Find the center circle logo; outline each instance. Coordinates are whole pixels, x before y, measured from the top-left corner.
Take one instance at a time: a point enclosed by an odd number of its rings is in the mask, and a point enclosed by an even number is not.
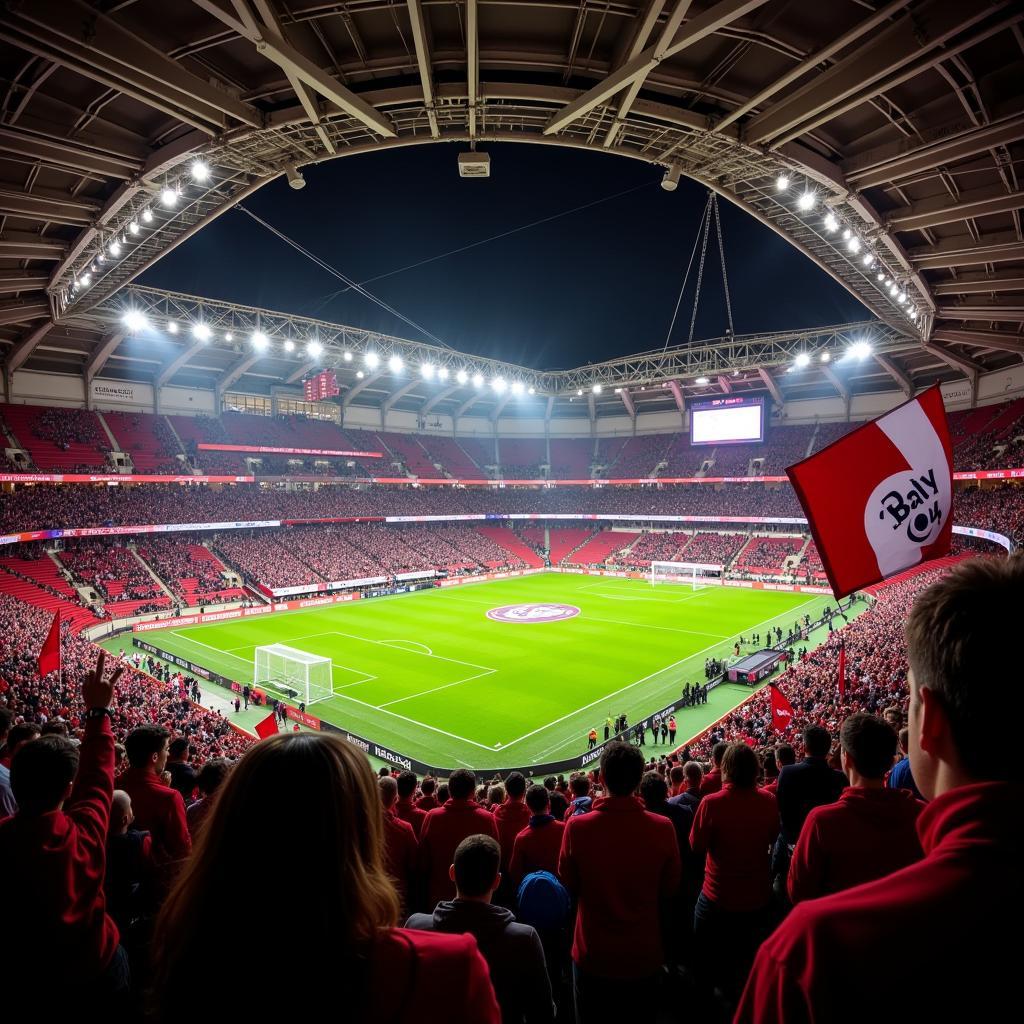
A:
[[[499,622],[520,623],[534,623],[558,621],[571,618],[580,614],[580,609],[576,606],[565,604],[535,603],[527,603],[502,606],[488,610],[486,614],[488,618]]]

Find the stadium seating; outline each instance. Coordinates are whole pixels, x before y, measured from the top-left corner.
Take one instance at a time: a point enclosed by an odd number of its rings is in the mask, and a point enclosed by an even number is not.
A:
[[[778,574],[782,572],[785,561],[798,553],[803,549],[805,542],[804,538],[755,536],[750,539],[736,559],[735,569],[752,574]]]
[[[0,410],[7,427],[22,447],[28,451],[37,469],[43,472],[93,472],[110,470],[107,454],[111,449],[110,442],[95,414],[83,409],[42,407],[32,405],[2,404]]]
[[[476,528],[476,532],[490,540],[527,567],[542,567],[544,563],[538,554],[536,549],[516,535],[514,531],[505,527],[481,526]]]
[[[59,610],[63,621],[67,621],[75,632],[98,621],[96,615],[80,602],[78,594],[58,571],[56,566],[50,558],[37,549],[32,557],[0,557],[0,593],[32,606],[43,609],[51,616]]]
[[[550,443],[551,477],[557,479],[590,479],[591,473],[593,442],[586,439],[559,439],[551,438]]]
[[[501,476],[506,479],[537,479],[541,474],[541,467],[547,460],[545,443],[543,439],[500,439],[498,444],[501,470]]]
[[[579,548],[561,561],[563,565],[602,566],[616,553],[628,547],[638,539],[640,533],[629,531],[608,530],[597,533]]]
[[[135,472],[142,474],[177,473],[183,468],[176,456],[183,453],[176,437],[166,421],[166,417],[140,413],[104,412],[103,417],[120,448],[130,454]]]

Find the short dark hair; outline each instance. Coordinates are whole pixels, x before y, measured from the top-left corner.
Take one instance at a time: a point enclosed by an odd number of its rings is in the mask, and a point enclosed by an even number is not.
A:
[[[397,784],[394,778],[389,775],[378,777],[378,784],[382,799],[385,805],[389,806],[394,803],[398,795]]]
[[[411,797],[416,790],[417,782],[417,775],[411,771],[407,770],[400,773],[396,781],[398,794],[400,798],[404,798]]]
[[[882,718],[865,713],[853,713],[842,722],[840,737],[842,749],[847,753],[859,773],[870,779],[881,779],[892,768],[897,746],[897,734],[890,724]]]
[[[553,776],[549,776],[544,779],[543,785],[550,791],[552,791],[555,789],[557,782],[556,778]]]
[[[722,775],[726,782],[739,788],[753,789],[756,785],[760,769],[760,765],[757,755],[754,750],[745,743],[738,742],[729,745],[723,757],[722,764]]]
[[[456,886],[460,895],[472,898],[483,896],[492,888],[499,872],[500,864],[500,847],[492,837],[477,833],[466,838],[457,847],[454,856],[454,869]]]
[[[458,769],[451,773],[448,784],[451,798],[456,799],[467,799],[472,797],[476,786],[476,777],[474,773],[466,769]]]
[[[792,745],[785,743],[776,744],[775,751],[776,762],[780,769],[783,767],[794,764],[796,760],[796,755],[795,750]]]
[[[614,796],[628,796],[635,793],[645,769],[645,758],[636,746],[620,741],[613,741],[606,745],[600,760],[601,775],[610,794]]]
[[[832,737],[828,730],[823,727],[811,725],[805,728],[802,736],[806,755],[813,757],[827,757],[831,749]]]
[[[589,777],[584,773],[580,773],[572,776],[569,783],[570,789],[576,798],[587,796],[589,794],[591,786]]]
[[[170,737],[170,732],[165,727],[153,724],[147,724],[133,729],[125,739],[125,745],[126,755],[130,765],[135,768],[142,768],[147,766],[153,754],[159,754]]]
[[[703,774],[703,769],[699,763],[691,760],[686,762],[683,766],[683,771],[688,784],[701,781]]]
[[[721,766],[724,755],[729,746],[727,742],[722,741],[715,744],[712,749],[712,760],[714,765]]]
[[[69,732],[67,723],[62,720],[50,720],[42,725],[40,732],[42,736],[54,736],[67,737]]]
[[[176,758],[183,756],[187,757],[189,753],[190,745],[188,738],[179,736],[171,740],[169,744],[169,757]]]
[[[527,787],[525,777],[519,772],[512,772],[506,777],[504,785],[505,791],[510,798],[520,798],[524,796]]]
[[[440,783],[436,788],[436,798],[441,805],[446,802],[450,795],[448,783]]]
[[[426,776],[420,785],[421,791],[424,795],[429,795],[435,792],[437,785],[436,780],[430,776]]]
[[[1020,554],[1005,558],[988,557],[968,559],[917,596],[906,623],[908,657],[917,688],[931,690],[944,708],[959,759],[967,775],[977,780],[1020,781],[1024,770],[1014,744],[992,743],[992,686],[979,685],[980,680],[988,681],[1007,678],[1004,651],[1007,638],[1015,635],[1024,598],[1024,559]]]
[[[226,758],[213,758],[204,763],[197,775],[196,785],[202,792],[208,796],[216,792],[231,770],[232,762]]]
[[[41,734],[40,726],[34,722],[24,722],[13,726],[8,733],[6,746],[9,753],[13,751],[20,745],[37,737]]]
[[[640,784],[640,796],[646,805],[660,805],[666,801],[668,794],[668,788],[665,778],[655,770],[644,774]]]
[[[678,764],[674,764],[671,768],[669,775],[673,784],[677,786],[685,781],[685,774],[682,766]]]
[[[50,735],[26,744],[14,755],[11,765],[11,787],[22,815],[37,816],[56,809],[77,772],[79,761],[78,747],[65,737]]]
[[[525,802],[533,814],[544,814],[550,806],[550,795],[547,790],[543,785],[531,785],[526,793]]]

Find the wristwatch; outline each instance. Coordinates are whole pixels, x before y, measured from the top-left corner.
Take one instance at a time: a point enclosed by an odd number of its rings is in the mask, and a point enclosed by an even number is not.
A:
[[[113,718],[112,713],[108,707],[94,707],[87,710],[82,719],[87,720],[101,718],[105,716],[111,719]]]

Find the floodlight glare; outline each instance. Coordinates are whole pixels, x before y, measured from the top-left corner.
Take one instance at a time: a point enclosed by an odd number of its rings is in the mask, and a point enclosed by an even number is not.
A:
[[[177,192],[173,189],[168,187],[163,189],[161,192],[161,201],[164,206],[168,208],[173,208],[176,206],[178,198]]]
[[[850,253],[854,254],[858,253],[861,247],[860,239],[856,235],[852,235],[847,244],[847,248]]]
[[[147,207],[143,210],[142,214],[142,218],[144,222],[148,223],[152,222],[153,216],[151,209]]]
[[[821,354],[821,362],[826,363],[831,362],[831,355],[827,350]]]
[[[254,348],[258,351],[265,351],[269,346],[269,340],[266,334],[259,330],[255,330],[251,336],[251,342]]]
[[[810,211],[815,206],[816,197],[814,193],[810,191],[806,191],[800,195],[797,202],[798,208],[802,211]]]
[[[858,360],[862,360],[870,356],[873,350],[871,344],[865,340],[861,340],[853,343],[849,348],[849,352],[852,357]]]
[[[799,368],[804,368],[810,364],[811,358],[807,352],[799,352],[795,358],[795,365]]]
[[[195,338],[202,342],[208,341],[212,335],[212,331],[205,323],[197,322],[192,326],[192,333]]]
[[[535,387],[531,386],[528,389],[528,394],[531,395],[535,395],[536,391]]]
[[[224,336],[225,341],[229,343],[233,341],[233,334],[231,331],[227,331]]]
[[[602,385],[596,382],[592,387],[592,394],[600,394],[602,391]]]
[[[343,354],[343,360],[346,362],[351,362],[353,357],[350,351],[346,350]]]
[[[787,190],[790,184],[790,180],[788,176],[783,173],[776,178],[776,187],[777,191],[782,192]]]
[[[433,365],[429,363],[425,363],[421,365],[421,373],[423,377],[428,380],[434,379],[435,373],[435,369]]]
[[[467,383],[469,378],[467,372],[463,369],[459,369],[456,374],[456,380],[458,384],[463,385]]]
[[[440,381],[447,381],[449,377],[449,371],[447,367],[441,366],[437,371],[437,376]]]
[[[132,220],[129,225],[129,230],[132,235],[139,235],[140,227],[137,221]]]
[[[374,370],[379,366],[380,358],[375,352],[369,351],[364,356],[364,363],[370,370]]]
[[[285,351],[289,353],[293,352],[295,349],[295,345],[294,341],[290,339],[286,339],[283,346]]]
[[[701,376],[696,378],[695,383],[700,386],[705,386],[710,383],[709,378],[705,376]]]
[[[364,371],[360,370],[356,372],[357,379],[364,379],[365,376]]]
[[[131,309],[125,312],[122,318],[123,325],[130,331],[135,332],[145,330],[148,326],[148,318],[140,311]]]
[[[824,219],[824,225],[827,231],[831,233],[836,231],[838,228],[838,220],[832,212],[829,212]]]
[[[483,386],[484,380],[483,375],[478,372],[473,374],[472,381],[474,388],[479,388]]]
[[[209,166],[203,160],[197,159],[192,162],[190,169],[193,180],[200,184],[208,179],[210,172]]]
[[[396,374],[400,373],[404,367],[404,363],[402,359],[399,355],[395,354],[388,359],[388,366],[391,373]]]
[[[505,379],[499,376],[492,380],[492,387],[495,392],[499,394],[504,393],[507,387]]]
[[[317,340],[311,340],[307,346],[307,353],[311,358],[316,359],[322,355],[324,348],[322,344]],[[346,352],[345,355],[351,360],[351,354]]]
[[[523,394],[524,388],[522,382],[518,381],[514,381],[511,386],[511,390],[513,394],[518,396]]]

